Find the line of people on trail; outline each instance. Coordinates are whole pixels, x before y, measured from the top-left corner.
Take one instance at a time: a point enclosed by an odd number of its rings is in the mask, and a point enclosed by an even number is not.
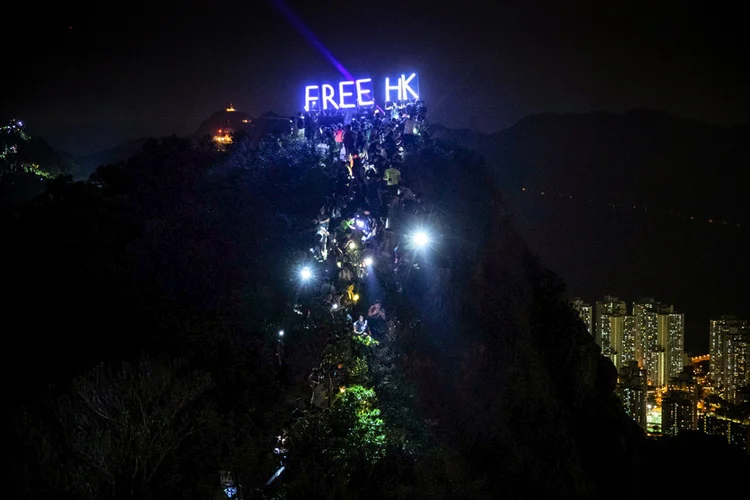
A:
[[[315,141],[322,147],[333,152],[329,158],[336,174],[333,180],[332,193],[313,221],[316,236],[310,251],[316,260],[328,266],[328,276],[333,276],[327,300],[333,309],[352,306],[358,301],[356,290],[373,262],[390,258],[395,265],[399,262],[400,229],[408,224],[410,218],[418,217],[421,212],[420,198],[403,182],[409,173],[404,171],[403,162],[404,154],[424,140],[419,131],[426,130],[426,107],[419,101],[393,107],[388,116],[376,109],[356,115],[345,125],[317,126],[321,121],[341,118],[336,115],[306,113],[304,120],[312,120],[314,133],[305,139]],[[334,129],[333,139],[327,145],[329,131]],[[311,127],[303,124],[305,131]]]
[[[404,154],[418,142],[409,140],[419,123],[426,130],[425,107],[419,103],[398,109],[401,116],[385,118],[378,111],[347,124],[322,127],[305,140],[327,141],[333,128],[340,137],[327,145],[335,153],[328,159],[337,167],[331,195],[312,221],[315,233],[311,252],[316,260],[326,268],[329,281],[322,284],[324,304],[335,314],[339,311],[357,308],[359,287],[373,265],[384,262],[397,267],[399,260],[400,233],[402,228],[409,225],[409,217],[419,217],[421,202],[416,194],[405,185],[402,170]],[[340,379],[346,371],[340,363],[328,370],[322,365],[313,369],[308,380],[312,391],[310,408],[322,408],[328,405],[330,394],[342,384]],[[347,312],[351,326],[351,333],[356,336],[368,336],[382,341],[387,327],[386,312],[381,300],[377,298],[367,310],[355,316],[356,320]]]
[[[359,313],[355,321],[350,311],[358,306],[359,288],[372,266],[384,261],[394,266],[399,266],[401,229],[410,225],[409,219],[422,216],[421,202],[418,196],[404,184],[404,156],[429,137],[424,102],[395,103],[387,110],[374,109],[357,110],[351,118],[337,112],[303,113],[291,119],[291,134],[316,145],[325,155],[337,174],[334,178],[330,196],[312,221],[315,235],[311,252],[316,260],[327,268],[328,279],[320,285],[324,302],[333,315],[345,309],[354,336],[383,339],[387,328],[387,316],[381,300],[377,298],[365,313]],[[307,380],[312,392],[309,402],[309,409],[318,410],[329,406],[333,394],[347,387],[347,368],[341,360],[331,364],[323,363],[313,368]],[[284,470],[290,446],[287,429],[303,414],[297,407],[275,440],[273,452],[279,459],[279,467],[267,482],[266,487],[271,486]],[[287,381],[283,331],[280,331],[274,358],[282,384]]]
[[[335,315],[344,310],[350,322],[352,335],[383,340],[387,327],[387,315],[381,299],[376,299],[366,311],[354,312],[358,305],[360,287],[373,265],[398,266],[400,257],[401,231],[422,215],[421,200],[404,182],[410,174],[403,167],[404,156],[426,139],[428,131],[425,104],[418,101],[413,103],[397,103],[385,112],[375,109],[356,112],[349,120],[338,112],[302,113],[294,122],[292,134],[315,145],[326,154],[328,163],[336,173],[331,186],[331,193],[311,222],[314,234],[310,250],[313,258],[327,271],[319,276],[326,276],[319,289],[323,304]],[[309,409],[321,409],[328,406],[334,393],[347,385],[347,369],[340,360],[329,364],[323,363],[313,369],[308,378],[311,393]]]

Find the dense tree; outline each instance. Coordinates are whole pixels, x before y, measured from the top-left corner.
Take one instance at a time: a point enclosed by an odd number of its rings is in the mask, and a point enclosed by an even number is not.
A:
[[[49,403],[55,421],[44,424],[33,421],[33,415],[21,414],[25,425],[21,429],[47,474],[47,485],[80,498],[151,498],[154,484],[175,482],[178,478],[174,460],[177,449],[197,429],[203,414],[192,408],[212,382],[206,374],[186,373],[179,363],[161,363],[142,358],[136,365],[123,364],[116,371],[101,365],[73,380],[69,389]]]

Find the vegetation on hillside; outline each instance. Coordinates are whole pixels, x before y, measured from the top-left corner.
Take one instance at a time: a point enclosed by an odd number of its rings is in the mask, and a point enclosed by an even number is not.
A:
[[[385,338],[376,344],[353,337],[346,311],[333,312],[295,274],[316,231],[310,221],[331,189],[333,172],[314,148],[291,138],[268,138],[258,143],[238,136],[226,151],[217,152],[210,143],[172,137],[148,143],[128,161],[99,167],[88,181],[52,178],[42,195],[2,220],[4,276],[7,289],[5,328],[22,363],[6,368],[6,393],[13,411],[8,438],[13,459],[8,480],[14,498],[221,498],[227,477],[242,498],[431,498],[596,498],[638,469],[636,457],[648,452],[613,395],[608,367],[563,299],[563,285],[529,253],[508,222],[497,187],[485,176],[482,157],[446,144],[427,144],[404,163],[427,202],[426,217],[446,244],[405,282],[397,283],[391,268],[373,270],[391,307]],[[317,365],[326,371],[326,404],[311,406],[309,370]],[[286,364],[276,362],[283,346]]]

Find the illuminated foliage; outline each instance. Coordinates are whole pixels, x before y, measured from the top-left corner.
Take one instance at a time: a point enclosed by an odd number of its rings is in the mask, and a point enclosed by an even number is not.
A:
[[[356,357],[352,363],[349,369],[349,379],[350,383],[355,384],[363,384],[370,380],[369,371],[369,365],[367,361],[364,357]]]
[[[337,395],[333,405],[332,420],[336,425],[346,429],[345,445],[338,449],[336,453],[336,458],[347,463],[358,463],[362,460],[373,464],[385,456],[387,442],[384,423],[380,416],[381,412],[377,405],[377,398],[373,389],[364,387],[360,385],[354,385],[348,387]]]
[[[51,147],[38,137],[34,137],[27,133],[22,122],[18,120],[11,120],[8,124],[0,127],[0,178],[7,174],[26,174],[41,178],[50,179],[62,174],[70,173],[75,167],[70,160],[52,149]]]
[[[354,335],[353,338],[355,341],[367,347],[375,346],[379,344],[378,340],[375,339],[368,335]]]

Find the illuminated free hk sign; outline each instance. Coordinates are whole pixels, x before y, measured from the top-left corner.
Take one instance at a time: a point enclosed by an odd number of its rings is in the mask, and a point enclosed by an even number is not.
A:
[[[377,89],[371,78],[341,81],[336,84],[326,83],[318,85],[309,85],[305,87],[304,104],[304,110],[309,111],[313,110],[346,109],[376,105],[376,94],[384,97],[383,102],[388,103],[395,101],[407,101],[419,99],[419,82],[416,72],[408,75],[403,74],[394,79],[386,77],[382,85]]]

